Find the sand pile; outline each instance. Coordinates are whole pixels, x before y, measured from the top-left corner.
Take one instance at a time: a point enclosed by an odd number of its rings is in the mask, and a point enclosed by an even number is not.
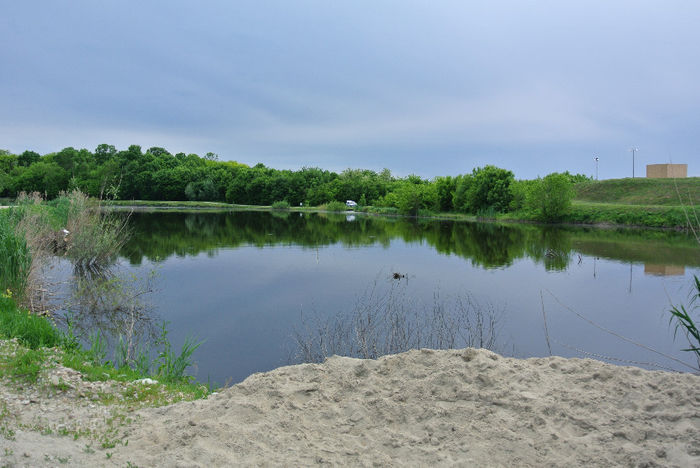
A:
[[[431,465],[472,464],[480,466],[552,465],[563,466],[663,465],[700,466],[700,376],[647,371],[586,360],[555,358],[521,360],[504,358],[487,351],[470,349],[459,351],[413,351],[372,361],[335,357],[320,365],[291,366],[251,376],[246,381],[206,400],[147,411],[144,423],[129,436],[129,451],[148,465],[182,465],[221,466],[229,464],[307,465],[320,463],[362,465]]]
[[[140,411],[142,418],[127,434],[128,446],[115,448],[109,460],[102,454],[98,464],[124,466],[127,461],[140,466],[211,466],[256,465],[300,466],[317,464],[419,466],[438,465],[517,466],[700,466],[700,376],[649,371],[628,367],[618,367],[591,360],[551,358],[521,360],[501,357],[486,350],[422,351],[387,356],[374,361],[335,357],[323,364],[290,366],[254,376],[205,400]],[[80,453],[70,460],[83,463]]]

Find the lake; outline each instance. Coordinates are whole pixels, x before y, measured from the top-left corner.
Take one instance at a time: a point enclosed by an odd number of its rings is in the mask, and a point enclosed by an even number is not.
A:
[[[220,212],[136,211],[130,217],[132,234],[114,268],[114,275],[64,288],[63,298],[72,302],[58,317],[69,315],[76,330],[85,336],[99,327],[113,347],[121,333],[144,343],[158,334],[158,323],[168,322],[169,338],[177,350],[188,335],[204,341],[195,354],[197,381],[237,384],[252,373],[270,370],[325,351],[372,352],[371,347],[348,343],[359,335],[391,350],[408,345],[485,344],[503,355],[519,357],[558,355],[569,357],[596,357],[616,363],[686,370],[676,359],[693,364],[692,356],[679,350],[688,344],[669,327],[669,304],[686,303],[693,275],[700,275],[700,250],[696,241],[685,233],[646,230],[583,228],[405,219],[346,214],[246,211]],[[75,274],[63,259],[51,273],[58,280]],[[666,355],[654,353],[608,332],[613,332]],[[122,303],[115,306],[114,289],[121,291]],[[112,296],[104,298],[105,284],[112,285]],[[386,317],[371,315],[379,309],[391,312]]]

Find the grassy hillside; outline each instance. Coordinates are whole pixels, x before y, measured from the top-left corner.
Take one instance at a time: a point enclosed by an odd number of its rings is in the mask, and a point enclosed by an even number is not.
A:
[[[612,179],[576,185],[576,200],[583,202],[607,203],[629,205],[650,205],[677,206],[681,204],[679,197],[679,193],[684,205],[700,205],[700,177],[678,179],[658,179],[636,178]]]

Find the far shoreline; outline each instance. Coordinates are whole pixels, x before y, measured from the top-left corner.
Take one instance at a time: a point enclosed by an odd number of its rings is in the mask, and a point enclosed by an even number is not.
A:
[[[390,213],[348,210],[344,211],[332,211],[316,207],[290,207],[286,209],[276,209],[268,205],[246,205],[230,204],[218,202],[162,201],[152,200],[118,200],[105,203],[105,207],[143,212],[169,211],[174,212],[222,212],[245,211],[305,213],[320,213],[344,215],[359,215],[396,218],[479,223],[508,224],[524,224],[551,227],[583,227],[599,229],[621,229],[685,232],[689,231],[687,227],[673,226],[653,226],[641,224],[624,224],[605,221],[600,221],[593,223],[584,223],[564,222],[548,223],[514,216],[510,214],[494,218],[486,218],[459,213],[449,213],[421,214],[413,216],[396,213]]]

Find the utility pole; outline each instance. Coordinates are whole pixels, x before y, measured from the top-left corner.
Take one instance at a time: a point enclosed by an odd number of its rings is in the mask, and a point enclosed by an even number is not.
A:
[[[635,153],[640,150],[636,147],[633,147],[628,150],[632,152],[632,176],[634,179],[635,175]]]

